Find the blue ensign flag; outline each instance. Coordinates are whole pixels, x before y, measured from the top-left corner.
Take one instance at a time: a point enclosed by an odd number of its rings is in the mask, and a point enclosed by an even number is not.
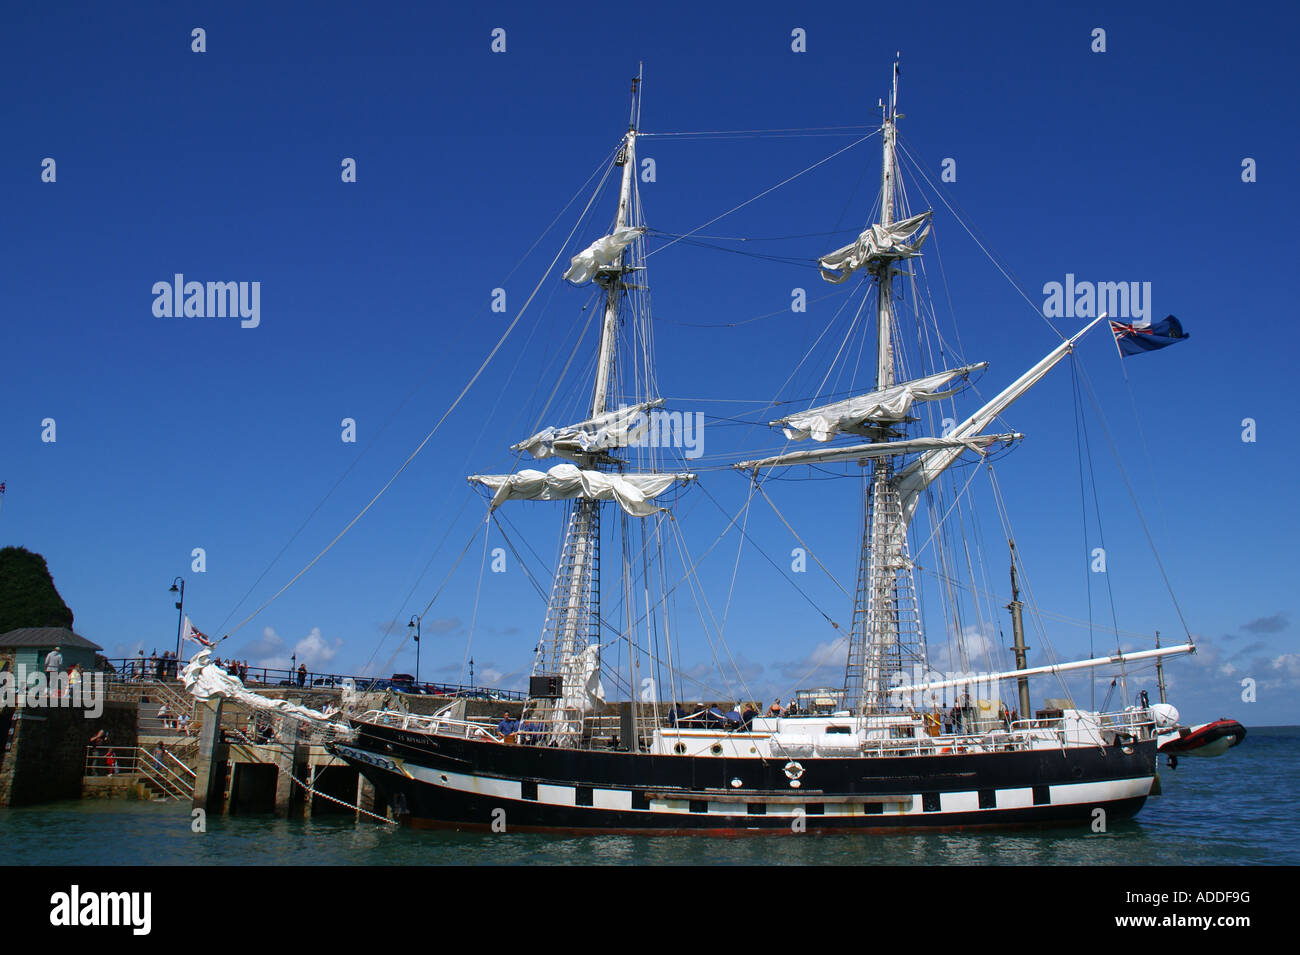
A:
[[[1170,315],[1160,322],[1145,326],[1137,326],[1111,321],[1110,326],[1122,355],[1129,356],[1157,350],[1184,340],[1190,337],[1183,329],[1180,323],[1174,316]]]

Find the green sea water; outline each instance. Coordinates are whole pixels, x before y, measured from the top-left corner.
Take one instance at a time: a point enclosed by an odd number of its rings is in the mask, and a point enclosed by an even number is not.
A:
[[[1084,828],[871,835],[860,834],[715,837],[558,836],[514,833],[492,834],[404,829],[346,816],[285,820],[266,815],[208,816],[206,832],[193,833],[187,804],[93,800],[0,810],[0,857],[6,865],[508,865],[523,864],[590,865],[870,865],[874,864],[1049,865],[1300,865],[1300,823],[1293,797],[1300,788],[1300,727],[1251,728],[1245,742],[1217,759],[1183,759],[1175,772],[1161,766],[1163,795],[1149,800],[1137,819],[1112,824],[1100,834]]]

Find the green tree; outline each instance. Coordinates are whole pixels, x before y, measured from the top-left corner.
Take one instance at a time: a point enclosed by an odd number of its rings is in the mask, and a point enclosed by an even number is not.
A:
[[[44,558],[21,547],[10,546],[0,549],[0,634],[23,627],[73,627],[73,613],[58,593]]]

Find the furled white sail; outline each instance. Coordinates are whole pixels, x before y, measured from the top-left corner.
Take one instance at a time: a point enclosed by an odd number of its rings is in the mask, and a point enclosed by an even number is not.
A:
[[[600,269],[609,267],[628,245],[646,231],[644,227],[623,227],[616,229],[613,233],[595,241],[582,252],[572,257],[570,266],[562,278],[576,284],[582,284],[592,279]]]
[[[648,420],[644,413],[663,404],[666,400],[662,398],[614,410],[579,423],[560,428],[550,427],[513,446],[511,450],[528,452],[535,458],[541,459],[552,456],[571,458],[609,448],[624,447],[634,443],[648,428]]]
[[[578,709],[591,712],[605,703],[605,693],[601,679],[599,654],[601,649],[597,644],[584,649],[572,662],[570,673],[565,675],[563,683],[564,694],[558,701],[558,705],[563,708]]]
[[[695,474],[666,473],[613,474],[581,469],[575,465],[566,463],[554,466],[546,472],[526,468],[512,475],[475,475],[467,479],[496,491],[490,506],[494,509],[509,500],[560,500],[578,498],[598,500],[616,500],[625,512],[636,517],[648,517],[662,509],[650,503],[675,483],[694,480]]]
[[[1019,432],[993,435],[972,435],[964,437],[921,437],[891,442],[881,442],[792,452],[767,458],[737,463],[734,467],[743,470],[765,467],[823,463],[903,455],[918,452],[932,453],[939,451],[953,454],[954,458],[966,450],[981,451],[996,443],[1007,443],[1024,438]]]
[[[922,213],[888,225],[874,224],[864,231],[855,242],[822,257],[819,262],[823,279],[834,284],[844,283],[856,270],[865,266],[873,267],[886,259],[902,259],[916,256],[930,231],[930,211]]]
[[[1063,358],[1072,351],[1074,344],[1088,331],[1104,318],[1103,314],[1056,348],[985,405],[952,430],[950,436],[957,439],[970,438],[985,428],[1012,403],[1039,381]],[[898,474],[897,482],[905,520],[909,520],[915,511],[921,493],[951,465],[961,453],[959,448],[946,447],[925,452],[919,458]]]
[[[772,426],[782,426],[786,437],[792,440],[812,439],[821,442],[828,441],[840,432],[868,421],[896,422],[905,419],[914,403],[941,399],[955,394],[960,388],[940,390],[957,376],[965,378],[972,372],[987,367],[986,362],[945,371],[818,407],[771,422]]]
[[[182,669],[181,678],[188,692],[198,700],[203,701],[213,698],[223,698],[237,701],[251,708],[271,712],[332,733],[339,738],[351,738],[356,734],[339,711],[333,708],[318,711],[281,699],[268,698],[247,689],[239,678],[233,676],[211,662],[212,648],[203,646]]]
[[[541,741],[554,745],[571,745],[574,738],[581,737],[583,730],[583,716],[598,710],[605,702],[605,693],[600,676],[600,646],[594,644],[568,656],[559,669],[564,693],[538,715],[547,732]]]

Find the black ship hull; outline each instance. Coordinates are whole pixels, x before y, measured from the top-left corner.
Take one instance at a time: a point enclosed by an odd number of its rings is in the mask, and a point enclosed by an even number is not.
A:
[[[994,826],[1105,824],[1137,814],[1150,792],[1156,769],[1155,740],[1098,746],[920,756],[785,758],[742,758],[671,756],[535,747],[414,732],[363,722],[356,742],[333,745],[334,752],[369,779],[394,815],[405,824],[499,831],[683,833],[769,833],[900,830]]]

